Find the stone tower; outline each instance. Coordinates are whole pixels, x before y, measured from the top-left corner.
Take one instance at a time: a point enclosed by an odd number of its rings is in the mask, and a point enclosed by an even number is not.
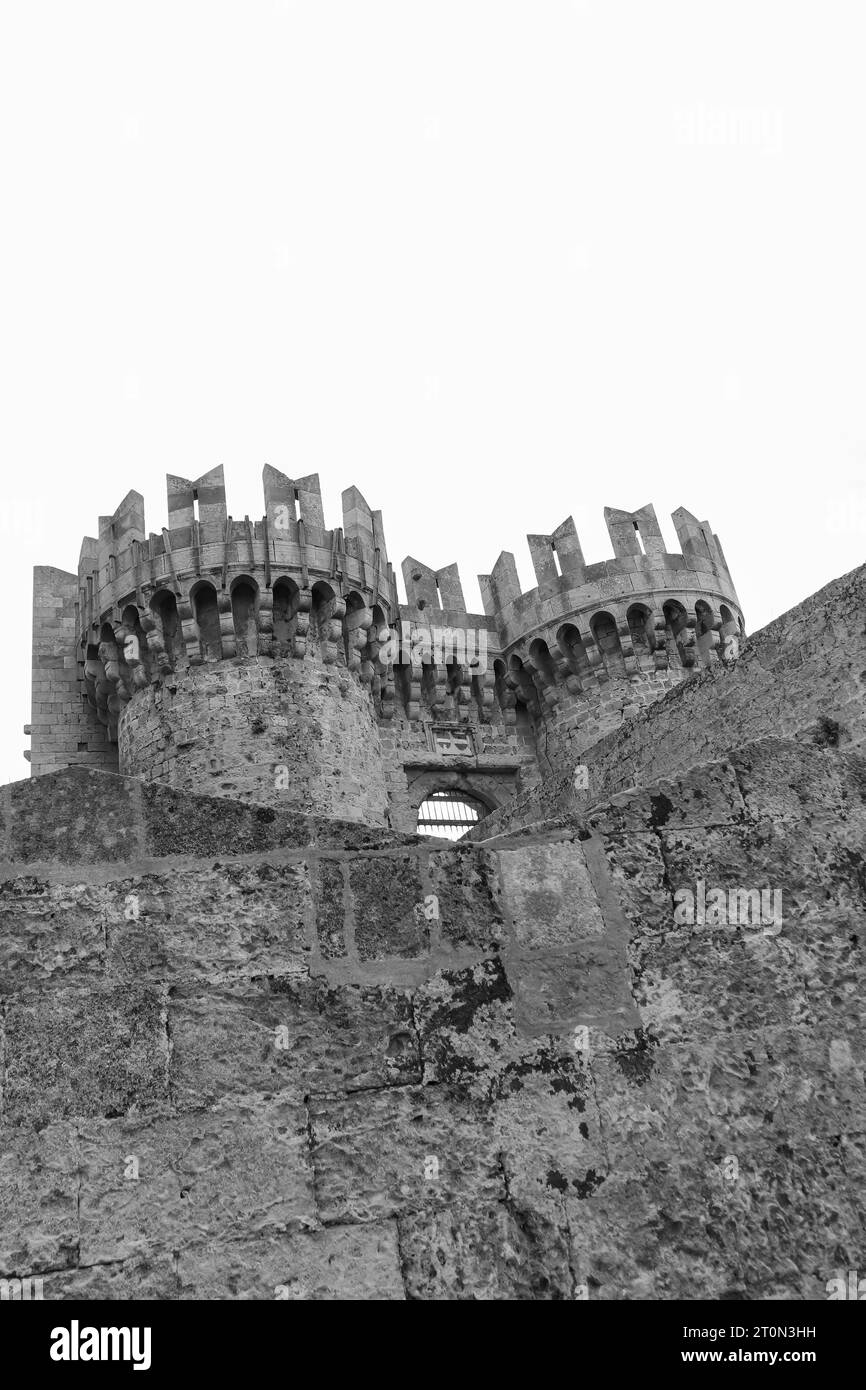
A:
[[[690,675],[735,656],[743,630],[742,614],[719,542],[709,527],[681,508],[674,517],[682,553],[667,554],[653,508],[605,512],[615,557],[587,565],[571,517],[548,536],[528,537],[538,585],[521,594],[513,555],[504,554],[480,581],[485,612],[468,612],[456,565],[436,570],[410,557],[403,564],[408,603],[400,605],[381,520],[354,486],[343,493],[343,526],[327,529],[317,475],[292,480],[269,465],[264,470],[264,513],[258,520],[229,517],[221,467],[194,481],[168,476],[168,525],[159,535],[147,532],[142,497],[132,491],[82,544],[78,575],[41,567],[35,575],[32,773],[38,774],[83,764],[186,790],[411,832],[424,797],[437,790],[471,797],[483,815],[498,811],[549,773],[573,768],[587,747]]]
[[[485,613],[467,613],[457,571],[406,561],[407,605],[397,603],[379,516],[349,489],[341,529],[325,530],[317,482],[266,471],[262,520],[229,519],[219,470],[195,482],[169,479],[170,526],[147,536],[140,496],[131,494],[83,547],[80,575],[40,568],[35,580],[33,775],[0,791],[0,1281],[43,1282],[46,1299],[814,1299],[863,1261],[862,1187],[866,1166],[866,1058],[862,1022],[866,909],[866,568],[847,575],[741,644],[742,616],[719,544],[706,524],[677,512],[682,554],[664,554],[651,510],[607,513],[615,558],[585,566],[572,523],[531,541],[539,587],[521,596],[510,555],[482,583]],[[475,798],[487,813],[457,845],[417,832],[419,803],[440,789]]]

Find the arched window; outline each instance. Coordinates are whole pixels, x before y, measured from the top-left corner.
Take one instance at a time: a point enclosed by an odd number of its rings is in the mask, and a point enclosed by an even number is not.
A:
[[[346,597],[346,611],[343,623],[343,637],[346,662],[350,670],[360,670],[362,662],[361,654],[367,643],[367,628],[372,624],[372,618],[368,614],[365,598],[353,589]]]
[[[538,693],[522,661],[516,654],[512,654],[509,659],[509,670],[506,678],[508,686],[514,693],[516,697],[518,710],[522,707],[526,710],[538,711]]]
[[[217,661],[222,659],[221,625],[216,592],[209,584],[203,584],[193,591],[192,597],[202,659],[206,661]]]
[[[258,635],[256,617],[256,607],[257,591],[253,581],[244,577],[233,582],[231,590],[231,600],[233,624],[236,642],[236,654],[238,658],[254,657],[258,652]]]
[[[477,824],[487,811],[480,802],[460,791],[439,790],[429,794],[421,804],[418,814],[417,829],[419,835],[430,835],[454,841],[458,840]]]
[[[574,624],[566,623],[559,630],[556,635],[559,648],[565,656],[571,671],[582,684],[590,678],[591,670],[582,635],[579,630]]]
[[[632,642],[633,651],[641,664],[651,663],[653,643],[652,615],[650,609],[644,604],[637,603],[630,606],[627,612],[626,617]]]
[[[616,620],[610,613],[603,611],[593,615],[590,622],[590,629],[600,652],[608,675],[612,677],[625,675],[625,664]]]
[[[695,605],[696,625],[696,636],[699,638],[712,632],[715,624],[712,610],[709,604],[703,600],[698,600]]]
[[[667,600],[662,607],[666,623],[666,643],[670,666],[679,664],[685,667],[688,663],[686,640],[688,633],[688,616],[682,604],[676,600]]]
[[[141,623],[141,616],[136,605],[128,605],[122,612],[122,624],[125,631],[122,652],[123,659],[132,672],[137,686],[146,683],[150,664],[146,634]]]
[[[711,606],[704,600],[697,600],[695,604],[695,629],[696,645],[701,665],[707,665],[716,659],[715,647],[719,640],[715,634],[716,620]]]
[[[157,626],[157,633],[169,665],[186,654],[175,594],[167,589],[157,589],[150,602],[150,609]]]
[[[300,593],[298,586],[293,580],[287,577],[280,577],[273,586],[273,646],[276,655],[289,655],[291,648],[291,643],[296,631],[297,623],[298,604]]]

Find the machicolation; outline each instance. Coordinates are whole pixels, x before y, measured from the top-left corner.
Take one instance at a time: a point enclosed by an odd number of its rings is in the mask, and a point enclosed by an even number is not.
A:
[[[468,613],[456,568],[404,562],[408,604],[399,603],[380,517],[350,488],[340,528],[326,530],[317,480],[266,470],[263,518],[228,518],[220,469],[195,482],[169,478],[169,527],[149,536],[136,492],[83,543],[79,574],[39,567],[35,577],[32,777],[4,788],[0,824],[0,1282],[39,1283],[47,1299],[401,1299],[736,1300],[825,1298],[866,1266],[861,1210],[866,1158],[863,942],[866,938],[866,567],[844,576],[749,638],[720,545],[707,524],[676,512],[681,554],[666,554],[652,509],[606,513],[615,557],[587,566],[572,521],[530,541],[538,587],[522,594],[510,554],[481,579],[484,614]]]
[[[402,562],[408,603],[400,604],[381,519],[354,486],[343,493],[343,526],[326,530],[317,475],[294,480],[266,466],[262,518],[229,518],[221,467],[194,481],[168,476],[168,528],[147,534],[142,496],[132,491],[82,546],[77,576],[46,567],[36,570],[32,768],[34,775],[78,765],[96,767],[211,795],[237,797],[411,831],[426,796],[449,791],[469,797],[486,813],[501,807],[563,761],[575,763],[586,748],[698,669],[735,658],[744,633],[742,611],[717,537],[683,508],[673,515],[682,553],[667,554],[653,508],[605,512],[615,558],[587,565],[571,517],[548,536],[528,536],[538,587],[522,594],[513,555],[502,553],[489,575],[479,576],[485,613],[468,613],[456,565],[434,570],[411,557]]]

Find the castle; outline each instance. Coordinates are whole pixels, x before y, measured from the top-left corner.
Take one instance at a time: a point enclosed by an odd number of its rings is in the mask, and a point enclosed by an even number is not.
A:
[[[293,480],[269,466],[264,469],[264,514],[259,522],[229,518],[221,467],[194,481],[167,477],[169,526],[159,535],[146,533],[143,499],[133,491],[82,545],[77,576],[48,568],[36,570],[32,768],[35,775],[74,765],[95,767],[196,791],[412,832],[425,797],[438,791],[468,796],[483,817],[548,774],[579,763],[581,752],[692,673],[736,656],[745,626],[718,538],[683,508],[673,515],[682,553],[667,554],[654,510],[605,512],[615,558],[587,565],[571,517],[548,536],[528,536],[538,587],[522,594],[513,555],[502,553],[489,575],[479,576],[485,613],[468,613],[456,565],[435,570],[411,557],[402,562],[408,605],[400,605],[381,520],[354,486],[343,493],[343,527],[326,529],[318,476]]]
[[[317,481],[265,469],[262,520],[228,518],[221,472],[169,481],[169,527],[147,536],[141,497],[132,492],[83,547],[78,575],[40,566],[35,573],[31,776],[0,792],[0,1277],[55,1299],[823,1299],[866,1266],[861,1208],[866,1162],[866,1052],[862,1024],[866,903],[866,566],[841,578],[749,638],[718,539],[685,510],[674,515],[682,553],[666,554],[652,508],[606,513],[615,557],[586,565],[572,521],[530,541],[538,587],[523,595],[509,554],[481,579],[484,614],[467,613],[457,570],[404,562],[408,605],[399,604],[380,517],[353,487],[344,494],[343,527],[326,530]],[[477,810],[457,844],[422,832],[443,828],[422,808],[445,796]]]

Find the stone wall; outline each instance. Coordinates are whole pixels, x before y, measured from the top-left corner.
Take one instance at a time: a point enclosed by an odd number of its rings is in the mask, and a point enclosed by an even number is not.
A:
[[[117,747],[109,742],[107,730],[84,704],[78,662],[76,607],[78,581],[75,575],[46,565],[34,568],[31,724],[26,728],[32,737],[32,749],[27,754],[33,776],[74,765],[101,767],[107,770],[117,770]]]
[[[129,772],[197,792],[272,802],[276,790],[304,809],[413,828],[419,799],[438,786],[476,796],[493,810],[585,750],[632,712],[699,667],[717,662],[744,623],[722,548],[708,523],[681,509],[672,517],[683,552],[668,554],[653,507],[604,511],[614,556],[587,565],[573,519],[528,540],[538,586],[522,595],[514,557],[504,552],[481,583],[485,613],[468,612],[457,565],[433,568],[408,556],[403,565],[408,603],[400,605],[380,514],[353,485],[343,493],[342,527],[327,527],[317,474],[294,479],[265,465],[261,518],[229,516],[222,467],[196,478],[166,477],[168,527],[148,532],[143,497],[133,489],[82,543],[77,575],[40,567],[35,580],[33,773],[82,764]],[[469,726],[480,734],[473,762],[436,754],[432,725]],[[264,658],[282,670],[287,657],[312,669],[284,673],[285,699],[268,702]],[[368,692],[385,741],[381,768],[372,766],[377,734],[370,729],[363,693],[345,686],[350,675]],[[272,786],[270,769],[285,766],[285,786]]]
[[[465,756],[437,753],[431,731],[435,722],[427,716],[412,721],[401,714],[379,724],[383,768],[389,801],[389,820],[392,827],[408,833],[416,830],[419,806],[435,790],[450,790],[479,800],[489,811],[505,806],[518,794],[538,784],[537,746],[531,729],[506,724],[500,720],[481,723],[477,709],[471,709],[462,727],[471,736],[474,752]]]
[[[0,1277],[43,1275],[46,1298],[819,1298],[837,1268],[863,1268],[864,1080],[862,929],[866,900],[866,769],[858,757],[768,739],[665,785],[631,793],[547,830],[456,848],[286,811],[197,796],[135,779],[73,770],[4,788],[0,888]],[[673,894],[696,879],[727,888],[781,888],[780,926],[677,926]]]
[[[682,682],[693,677],[680,667],[668,670],[656,672],[642,671],[629,678],[613,678],[572,697],[566,690],[556,705],[549,709],[545,707],[540,720],[537,742],[545,761],[545,772],[555,774],[564,767],[570,769],[601,739],[621,727],[623,722],[637,716]]]
[[[122,710],[118,738],[121,772],[199,793],[242,799],[375,825],[384,825],[387,802],[378,730],[368,690],[345,670],[308,657],[301,661],[264,659],[212,662],[180,670],[159,684],[146,687]]]
[[[838,579],[746,640],[735,664],[716,664],[685,681],[585,751],[568,750],[554,775],[495,814],[475,835],[480,837],[581,808],[621,790],[678,773],[768,734],[801,742],[856,750],[866,742],[866,565]],[[573,776],[578,761],[586,768],[586,789]]]

